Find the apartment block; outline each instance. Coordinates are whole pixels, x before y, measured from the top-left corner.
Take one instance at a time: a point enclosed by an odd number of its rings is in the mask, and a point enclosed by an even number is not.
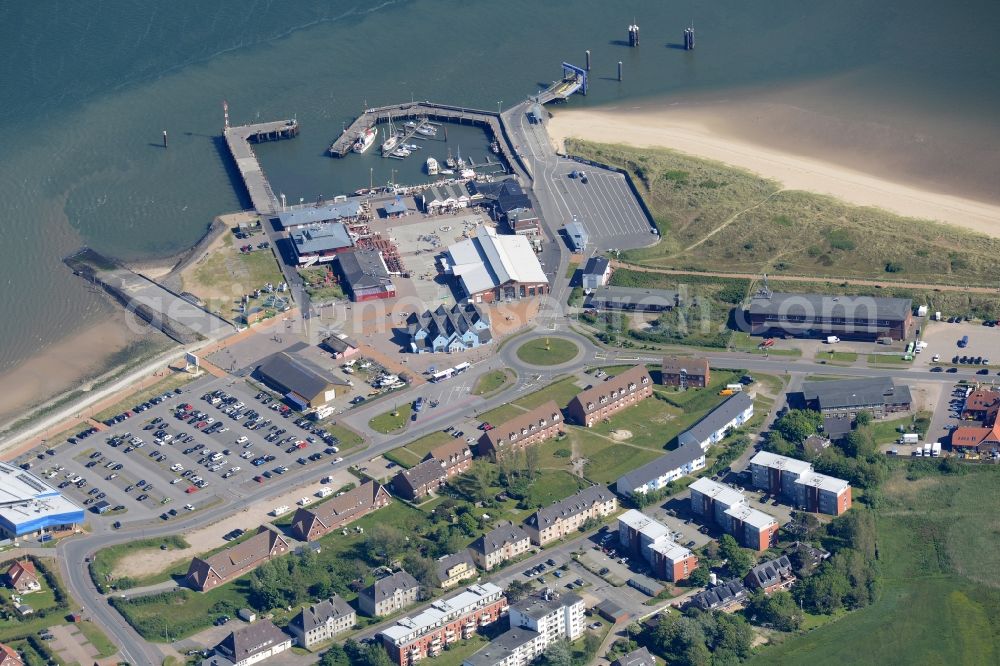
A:
[[[288,629],[296,638],[300,646],[307,648],[332,639],[338,635],[353,628],[356,622],[356,612],[339,595],[335,595],[331,598],[302,609],[288,624]]]
[[[750,460],[750,468],[754,487],[782,497],[800,509],[837,516],[848,510],[852,504],[852,490],[850,484],[846,481],[815,472],[811,464],[800,460],[764,451],[760,451]]]
[[[744,547],[760,551],[765,550],[773,545],[778,531],[777,521],[770,515],[749,506],[748,500],[736,489],[707,478],[700,478],[690,485],[690,500],[692,512],[706,520],[715,523],[732,536]]]
[[[617,497],[605,486],[594,486],[582,490],[568,498],[538,510],[525,521],[525,530],[528,534],[532,543],[540,546],[559,539],[578,530],[589,519],[606,517],[618,509]]]
[[[420,587],[417,581],[406,571],[401,570],[391,575],[378,580],[372,585],[362,590],[358,597],[358,604],[361,611],[371,617],[379,617],[391,614],[417,602],[419,598]]]
[[[526,413],[520,415],[483,433],[478,440],[478,452],[480,456],[488,456],[501,457],[508,454],[545,441],[559,434],[563,428],[563,419],[561,411],[555,401],[551,400]]]
[[[481,585],[474,585],[451,597],[433,602],[430,606],[415,616],[402,618],[396,624],[381,631],[379,635],[383,645],[390,656],[400,666],[410,666],[427,657],[435,657],[456,641],[470,639],[478,629],[497,621],[509,609],[501,587],[488,582]]]
[[[698,564],[697,557],[688,549],[673,541],[669,528],[652,518],[636,510],[628,510],[618,518],[619,543],[631,552],[647,561],[655,574],[661,579],[677,582],[688,577]]]
[[[631,406],[651,396],[653,382],[644,365],[637,365],[582,392],[573,398],[567,406],[567,415],[573,422],[590,427]]]
[[[529,535],[518,526],[508,523],[492,530],[475,540],[470,548],[474,560],[479,567],[488,571],[505,562],[515,558],[528,551],[531,547]]]
[[[558,640],[572,641],[581,636],[585,628],[586,622],[584,602],[580,597],[572,594],[561,595],[547,589],[540,593],[524,599],[510,606],[509,614],[510,628],[464,661],[462,666],[524,666],[540,656],[549,645]]]

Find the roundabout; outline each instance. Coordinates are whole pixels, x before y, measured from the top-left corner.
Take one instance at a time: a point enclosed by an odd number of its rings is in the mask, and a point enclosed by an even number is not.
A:
[[[574,341],[564,337],[552,336],[539,336],[521,343],[516,350],[516,355],[518,360],[528,365],[538,367],[559,366],[571,362],[581,354],[581,347]]]

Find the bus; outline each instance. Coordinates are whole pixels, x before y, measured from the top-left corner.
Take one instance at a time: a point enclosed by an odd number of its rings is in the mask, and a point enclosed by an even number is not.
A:
[[[434,373],[431,378],[431,381],[436,382],[442,381],[447,379],[451,377],[454,373],[454,368],[449,368],[439,372]]]
[[[466,370],[471,367],[471,364],[467,362],[462,363],[458,364],[453,368],[454,374],[458,374]]]

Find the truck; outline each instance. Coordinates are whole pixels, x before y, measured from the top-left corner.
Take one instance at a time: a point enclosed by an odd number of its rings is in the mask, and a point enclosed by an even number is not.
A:
[[[932,444],[931,453],[932,457],[940,457],[941,453],[941,449],[942,447],[941,442],[936,442]]]
[[[926,457],[931,457],[932,453],[932,447],[931,443],[926,443],[923,447],[923,455]]]
[[[918,443],[919,439],[919,435],[916,433],[906,433],[902,435],[899,441],[900,444],[914,444]]]
[[[275,517],[281,516],[289,511],[289,507],[286,505],[281,505],[276,507],[271,511],[271,515]]]
[[[323,405],[325,406],[318,407],[312,414],[313,419],[316,421],[320,421],[327,418],[333,414],[335,410],[332,405]]]
[[[734,393],[741,392],[743,389],[743,383],[732,383],[726,385],[726,389],[731,391]]]
[[[835,336],[827,336],[826,341],[827,344],[835,344],[840,342],[841,341],[839,337]]]
[[[322,498],[328,497],[330,495],[334,493],[333,489],[329,488],[320,488],[315,494],[317,497]]]

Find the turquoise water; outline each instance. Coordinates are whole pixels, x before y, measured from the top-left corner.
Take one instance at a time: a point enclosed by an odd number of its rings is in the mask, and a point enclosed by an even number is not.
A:
[[[412,183],[427,153],[402,163],[373,156],[338,161],[323,156],[327,145],[363,106],[422,98],[488,108],[511,104],[560,76],[563,59],[582,65],[584,49],[593,51],[591,95],[571,100],[574,106],[614,103],[663,95],[686,95],[807,82],[850,73],[851,98],[830,101],[836,112],[890,119],[894,109],[919,112],[961,141],[964,127],[991,126],[1000,97],[996,75],[1000,59],[992,30],[1000,21],[1000,5],[982,0],[946,3],[917,0],[906,2],[789,0],[677,2],[415,0],[410,2],[260,2],[205,0],[199,2],[5,3],[0,4],[0,131],[0,213],[4,234],[0,249],[0,371],[107,314],[109,307],[64,268],[58,259],[83,243],[127,260],[171,255],[193,244],[215,214],[246,206],[219,141],[222,99],[228,100],[234,123],[294,116],[303,124],[299,138],[261,147],[262,160],[274,186],[292,201],[336,194],[393,178]],[[478,161],[487,149],[482,135],[468,128],[449,129],[449,139]],[[692,55],[676,48],[682,29],[694,18],[699,48]],[[641,47],[633,51],[621,45],[633,16],[641,28]],[[624,61],[625,81],[614,81],[617,60]],[[170,148],[159,147],[163,129],[169,132]]]

